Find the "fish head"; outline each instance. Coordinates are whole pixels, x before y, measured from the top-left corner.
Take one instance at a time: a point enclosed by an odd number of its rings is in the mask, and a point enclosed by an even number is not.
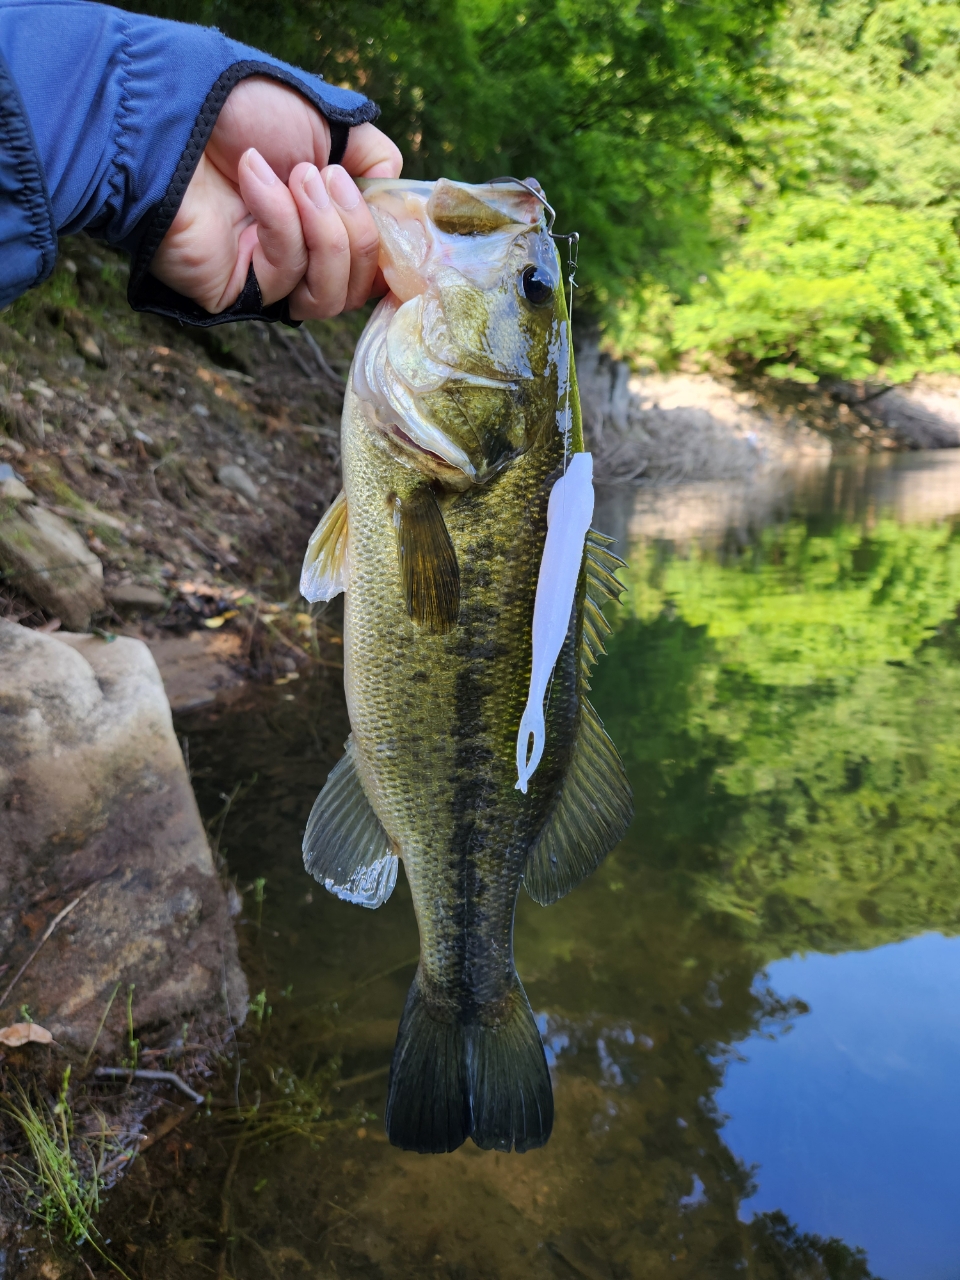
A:
[[[543,200],[520,184],[469,185],[442,179],[436,182],[378,179],[364,183],[364,194],[380,233],[380,265],[390,290],[379,306],[359,345],[352,373],[352,387],[385,448],[450,489],[485,482],[527,449],[544,429],[557,430],[559,404],[566,394],[569,380],[568,332],[560,260],[545,221]]]

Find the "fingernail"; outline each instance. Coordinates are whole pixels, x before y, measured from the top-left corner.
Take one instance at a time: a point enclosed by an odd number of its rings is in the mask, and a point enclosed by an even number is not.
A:
[[[323,209],[329,205],[330,199],[329,195],[316,166],[310,165],[303,178],[302,183],[304,191],[316,208]]]
[[[340,208],[346,211],[354,209],[360,201],[361,197],[359,190],[345,170],[339,165],[329,166],[328,190],[331,196]]]
[[[256,149],[250,149],[246,154],[246,158],[249,169],[260,182],[267,186],[271,186],[276,183],[277,177],[269,165]]]

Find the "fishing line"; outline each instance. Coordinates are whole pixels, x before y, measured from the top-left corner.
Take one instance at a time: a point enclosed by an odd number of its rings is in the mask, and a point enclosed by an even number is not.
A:
[[[569,293],[567,325],[568,351],[567,389],[564,434],[564,451],[563,474],[566,474],[570,454],[569,444],[572,421],[572,412],[573,322],[574,289],[578,287],[576,280],[579,244],[579,232],[557,233],[553,231],[556,218],[556,212],[533,179],[522,180],[507,175],[489,179],[490,185],[513,184],[522,188],[537,199],[543,207],[547,216],[546,231],[556,241],[567,241],[568,255],[567,261]]]
[[[573,367],[574,363],[572,320],[573,322],[574,289],[578,287],[576,280],[576,274],[578,262],[579,233],[575,232],[562,234],[550,232],[551,236],[556,240],[566,240],[568,248],[568,276],[569,294],[567,328],[568,344],[568,378],[564,434],[564,474],[566,474],[569,456],[569,443],[572,426]]]
[[[578,452],[573,472],[567,479],[571,456],[572,411],[575,382],[572,321],[580,236],[578,232],[560,233],[553,232],[556,215],[534,179],[524,180],[506,176],[490,180],[492,184],[511,184],[524,189],[542,205],[546,215],[546,231],[554,241],[566,240],[569,295],[566,322],[567,356],[567,378],[563,433],[563,473],[551,492],[550,507],[559,497],[559,509],[554,515],[548,507],[548,525],[534,605],[533,640],[530,691],[518,731],[516,757],[518,777],[517,788],[526,794],[528,781],[536,769],[545,750],[546,726],[556,674],[556,665],[569,625],[569,611],[564,618],[555,617],[559,599],[569,609],[576,599],[576,579],[569,580],[568,566],[558,565],[557,557],[572,556],[574,549],[571,538],[577,540],[575,567],[579,578],[583,554],[583,542],[593,511],[592,457],[588,451]],[[545,630],[538,635],[540,611],[546,605]],[[544,651],[552,652],[549,671],[544,680]],[[567,484],[572,484],[572,508],[567,512]]]

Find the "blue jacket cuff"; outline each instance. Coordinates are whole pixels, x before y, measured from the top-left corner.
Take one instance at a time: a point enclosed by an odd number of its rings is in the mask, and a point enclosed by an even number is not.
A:
[[[4,0],[0,5],[0,45],[13,98],[0,77],[0,127],[7,144],[0,174],[0,201],[16,199],[16,211],[0,207],[0,233],[4,262],[0,272],[0,298],[14,296],[52,270],[50,235],[86,231],[133,252],[135,271],[149,261],[173,217],[227,95],[239,80],[251,75],[267,75],[300,91],[330,122],[333,142],[343,151],[348,127],[375,119],[379,109],[362,95],[334,86],[208,28],[165,21],[82,0]],[[41,168],[19,200],[8,194],[19,164],[12,156],[29,154]],[[42,231],[44,202],[48,226]],[[8,256],[14,244],[17,265]]]

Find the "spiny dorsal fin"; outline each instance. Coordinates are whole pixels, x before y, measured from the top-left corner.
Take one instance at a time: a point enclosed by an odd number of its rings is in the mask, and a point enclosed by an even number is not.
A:
[[[428,632],[442,634],[451,630],[457,621],[460,603],[460,579],[457,558],[435,494],[429,486],[421,486],[408,496],[396,499],[395,510],[400,571],[408,613],[414,622]]]
[[[580,660],[580,677],[584,686],[589,689],[588,678],[591,669],[605,652],[604,640],[612,629],[603,614],[603,607],[610,600],[619,601],[620,595],[625,588],[616,576],[616,571],[626,564],[608,549],[614,540],[591,528],[585,538],[584,565],[585,591],[583,606],[583,619]]]
[[[322,518],[309,541],[303,564],[300,582],[300,594],[310,602],[330,600],[348,587],[347,545],[348,525],[345,493],[341,490]]]
[[[363,789],[357,768],[355,750],[351,736],[346,743],[344,755],[331,772],[311,811],[303,841],[303,859],[306,870],[331,893],[344,900],[371,908],[379,907],[392,893],[397,878],[398,861],[387,835]]]
[[[542,830],[528,856],[523,882],[530,896],[541,905],[549,905],[563,896],[594,870],[624,834],[633,816],[632,794],[618,753],[591,704],[583,697],[579,727],[566,775]]]

